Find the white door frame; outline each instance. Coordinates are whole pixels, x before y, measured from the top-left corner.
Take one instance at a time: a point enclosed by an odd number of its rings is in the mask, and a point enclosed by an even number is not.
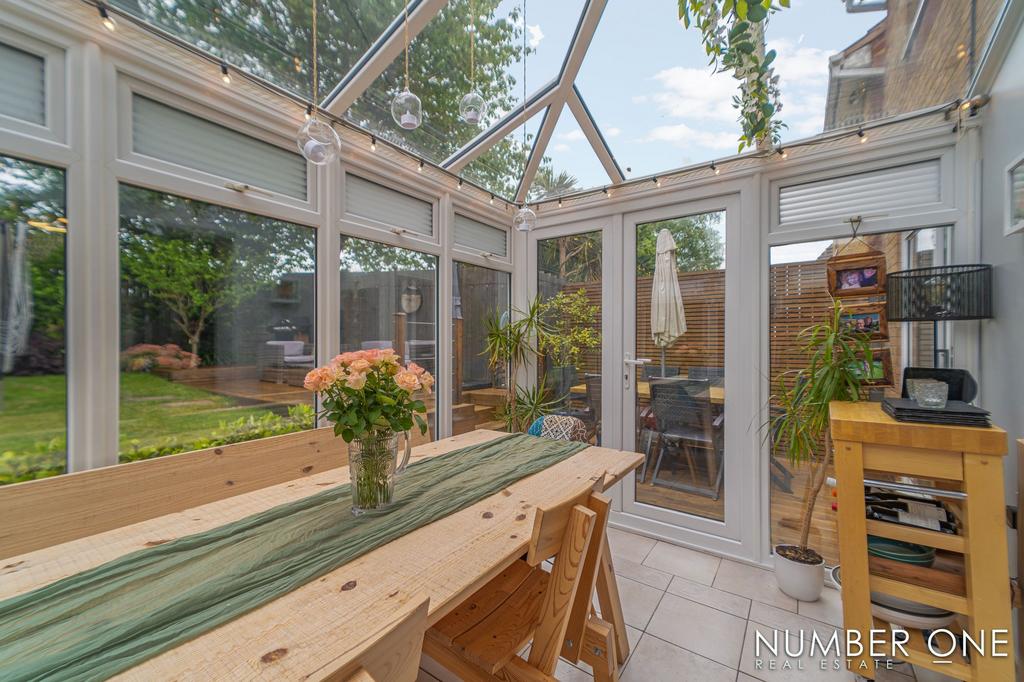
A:
[[[727,194],[638,211],[623,216],[623,229],[619,232],[623,286],[615,289],[622,294],[610,310],[621,311],[622,356],[635,353],[636,341],[636,229],[640,224],[718,211],[726,212],[725,377],[726,396],[725,449],[724,465],[725,517],[724,522],[637,502],[635,498],[635,471],[623,481],[621,512],[615,516],[619,524],[664,537],[673,541],[736,556],[749,556],[753,548],[743,545],[752,505],[745,505],[756,485],[754,467],[745,466],[746,457],[758,450],[756,393],[750,389],[754,384],[754,356],[746,350],[750,344],[743,340],[745,322],[756,312],[756,296],[744,296],[744,292],[757,292],[757,269],[750,260],[757,257],[757,245],[743,239],[740,194]],[[621,398],[621,424],[619,448],[635,450],[635,431],[636,367],[622,363],[619,374],[630,379],[620,383],[618,394]]]

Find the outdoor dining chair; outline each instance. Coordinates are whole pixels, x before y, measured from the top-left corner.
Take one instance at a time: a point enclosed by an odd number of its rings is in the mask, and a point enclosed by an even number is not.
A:
[[[652,383],[652,406],[655,418],[658,455],[652,476],[652,484],[719,499],[723,469],[722,455],[724,414],[716,415],[709,394],[711,380],[681,380]],[[692,483],[688,484],[659,477],[666,455],[669,451],[674,451],[685,460]],[[697,483],[698,469],[694,456],[698,452],[703,453],[705,461],[704,473],[708,476],[708,485],[701,485]],[[678,457],[671,460],[678,464]]]
[[[429,598],[410,600],[408,610],[383,632],[367,633],[367,641],[364,649],[356,654],[354,662],[358,667],[354,672],[343,677],[348,682],[414,682],[418,677],[424,637],[427,626]]]

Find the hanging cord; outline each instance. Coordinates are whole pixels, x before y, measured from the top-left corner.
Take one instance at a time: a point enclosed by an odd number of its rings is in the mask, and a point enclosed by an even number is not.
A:
[[[849,241],[841,245],[832,257],[837,259],[844,250],[855,242],[859,241],[872,252],[875,249],[858,234],[861,228],[864,217],[877,217],[875,216],[865,216],[857,215],[846,219],[844,222],[848,222],[851,226],[851,236]]]
[[[408,16],[408,2],[406,2],[404,10],[404,38],[405,46],[404,69],[404,73],[405,91],[409,91],[409,40],[408,25],[409,21]]]
[[[470,0],[471,22],[471,38],[470,51],[471,73],[471,90],[475,92],[475,37],[477,28],[476,19],[475,3],[474,0]]]
[[[528,159],[528,154],[526,154],[527,142],[526,122],[527,99],[527,85],[526,81],[527,71],[527,22],[527,1],[522,0],[523,14],[523,96],[523,129],[522,127],[524,157],[523,172],[525,176]]]
[[[318,0],[313,0],[312,5],[312,68],[313,102],[314,115],[319,107],[318,96],[318,54],[317,50],[318,28]]]

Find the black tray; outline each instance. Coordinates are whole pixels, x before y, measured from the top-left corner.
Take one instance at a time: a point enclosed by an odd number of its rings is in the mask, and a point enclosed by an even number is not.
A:
[[[983,409],[955,400],[948,401],[946,407],[942,409],[921,408],[915,401],[904,399],[885,398],[882,402],[883,411],[898,421],[981,427],[990,427],[989,412]]]

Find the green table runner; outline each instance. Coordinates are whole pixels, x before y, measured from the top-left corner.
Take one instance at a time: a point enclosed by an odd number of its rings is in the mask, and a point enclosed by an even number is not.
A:
[[[392,540],[471,505],[532,474],[556,464],[585,448],[586,444],[548,440],[518,433],[414,463],[397,480],[395,501],[390,509],[352,517],[349,483],[265,511],[220,527],[136,552],[0,603],[0,676],[5,680],[82,680],[105,679],[267,603]]]

